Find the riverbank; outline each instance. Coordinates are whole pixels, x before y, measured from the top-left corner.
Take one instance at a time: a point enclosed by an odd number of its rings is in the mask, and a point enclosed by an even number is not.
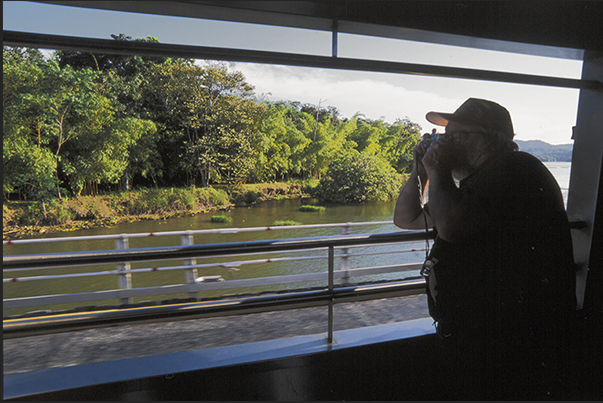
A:
[[[268,200],[309,197],[317,182],[284,182],[230,186],[226,185],[217,185],[206,188],[180,188],[142,189],[127,192],[113,193],[58,199],[46,202],[5,201],[3,205],[3,239],[15,239],[28,236],[68,231],[112,226],[119,223],[146,220],[159,220],[168,218],[188,216],[227,209],[234,206],[245,206]]]

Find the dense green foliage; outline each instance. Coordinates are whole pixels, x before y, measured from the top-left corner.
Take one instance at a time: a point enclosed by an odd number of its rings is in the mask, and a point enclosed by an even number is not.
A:
[[[299,207],[299,211],[306,212],[317,212],[324,211],[326,208],[324,206],[308,205],[303,205]]]
[[[111,224],[124,220],[144,218],[152,216],[163,217],[168,217],[186,213],[202,212],[227,208],[232,205],[228,191],[211,187],[204,188],[189,187],[185,188],[170,188],[150,189],[144,188],[133,191],[108,193],[104,195],[88,196],[81,196],[76,198],[64,197],[60,200],[56,199],[48,201],[45,212],[37,202],[27,202],[19,201],[9,202],[3,205],[3,228],[15,230],[25,226],[64,226],[68,228],[78,228],[78,223],[89,225],[86,221],[90,220],[104,222]]]
[[[219,215],[217,216],[212,216],[211,218],[211,222],[216,223],[225,223],[230,222],[232,221],[232,217]]]
[[[360,203],[372,200],[386,201],[396,197],[402,184],[402,175],[396,172],[383,158],[373,155],[354,152],[334,161],[329,164],[327,175],[321,179],[316,191],[316,195],[320,200],[336,203]]]
[[[106,191],[114,192],[139,187],[177,187],[268,182],[294,179],[299,181],[323,178],[321,194],[326,200],[342,202],[380,199],[393,193],[390,188],[401,185],[394,172],[409,172],[412,162],[412,149],[420,139],[420,126],[402,118],[391,124],[358,116],[342,120],[334,107],[322,108],[296,102],[261,102],[255,96],[252,86],[240,72],[230,71],[225,63],[209,62],[199,65],[194,60],[94,54],[82,52],[56,51],[48,61],[36,49],[3,47],[3,198],[46,201]],[[344,197],[338,195],[342,190],[354,188],[354,194]],[[128,41],[133,39],[122,34],[113,36],[114,40]],[[346,177],[336,171],[351,168]],[[154,37],[135,40],[155,42]]]
[[[272,225],[275,226],[285,226],[302,225],[300,224],[302,223],[291,220],[276,220],[278,221],[274,221]]]

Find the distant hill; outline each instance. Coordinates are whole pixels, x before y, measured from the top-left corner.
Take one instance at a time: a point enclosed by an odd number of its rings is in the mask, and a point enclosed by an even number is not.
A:
[[[543,162],[550,162],[554,161],[565,162],[571,162],[572,154],[573,144],[552,145],[548,143],[538,140],[533,140],[525,141],[515,140],[521,151],[529,153],[533,155]]]

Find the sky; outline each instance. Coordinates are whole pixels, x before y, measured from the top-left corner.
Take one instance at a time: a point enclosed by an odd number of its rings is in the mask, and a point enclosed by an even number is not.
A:
[[[358,112],[369,119],[383,119],[388,122],[406,118],[420,125],[425,133],[436,127],[424,119],[428,111],[452,112],[469,97],[493,100],[506,107],[512,116],[517,140],[540,140],[553,144],[571,144],[572,128],[575,124],[579,90],[530,85],[498,83],[485,81],[384,73],[361,72],[246,63],[230,63],[230,69],[242,72],[260,99],[272,101],[285,100],[337,108],[342,117],[350,118]],[[18,31],[110,39],[110,35],[123,33],[134,38],[153,36],[166,43],[273,51],[331,56],[331,32],[216,21],[116,12],[16,1],[3,1],[3,29]],[[441,65],[580,79],[582,65],[581,61],[532,56],[376,37],[339,34],[338,57]]]

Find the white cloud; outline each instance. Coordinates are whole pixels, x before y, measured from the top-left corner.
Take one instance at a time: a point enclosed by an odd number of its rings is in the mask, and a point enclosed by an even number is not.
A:
[[[233,69],[243,72],[250,84],[255,85],[258,96],[265,95],[271,100],[288,100],[317,105],[320,103],[322,107],[333,106],[339,110],[342,116],[350,118],[358,112],[372,119],[384,118],[387,122],[392,122],[397,118],[407,117],[423,126],[430,124],[423,119],[426,112],[424,105],[437,103],[438,96],[424,91],[414,90],[409,90],[399,85],[382,80],[375,74],[376,78],[371,78],[369,73],[353,73],[322,69],[299,68],[283,66],[262,65],[235,63]]]
[[[243,72],[249,82],[256,87],[256,94],[265,96],[270,100],[287,100],[324,106],[334,106],[347,118],[359,112],[372,119],[383,118],[389,122],[406,117],[422,126],[423,131],[430,131],[434,126],[425,120],[425,114],[431,110],[452,112],[469,97],[475,97],[493,100],[508,108],[513,119],[517,140],[539,139],[554,144],[571,143],[571,129],[575,122],[578,91],[555,88],[430,77],[357,72],[241,63],[233,63],[231,68]]]

